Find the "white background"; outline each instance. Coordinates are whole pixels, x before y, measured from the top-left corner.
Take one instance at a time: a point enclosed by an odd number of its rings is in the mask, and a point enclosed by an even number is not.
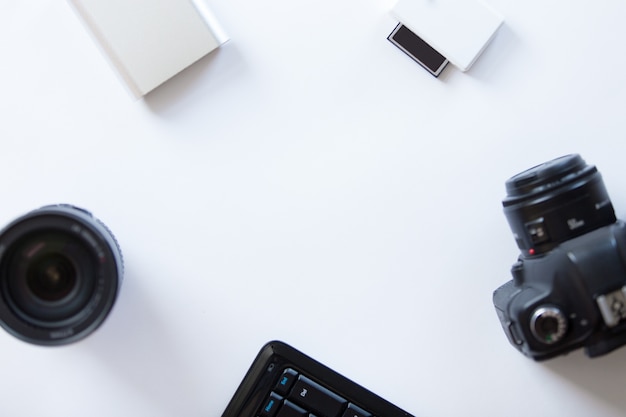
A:
[[[521,170],[563,154],[577,152],[601,170],[619,218],[626,218],[625,138],[626,3],[621,0],[490,0],[490,5],[505,17],[505,26],[467,74],[450,67],[436,80],[385,39],[396,24],[389,15],[392,0],[211,0],[211,6],[232,41],[138,102],[131,99],[67,3],[53,0],[0,0],[0,225],[46,203],[67,202],[87,208],[108,225],[121,243],[127,272],[117,304],[101,328],[85,340],[58,349],[33,346],[0,332],[0,415],[14,417],[52,416],[219,417],[258,350],[267,340],[282,339],[417,416],[623,416],[626,412],[626,348],[592,361],[580,351],[540,364],[524,357],[508,344],[491,303],[492,290],[510,279],[509,270],[518,253],[501,208],[505,180]]]

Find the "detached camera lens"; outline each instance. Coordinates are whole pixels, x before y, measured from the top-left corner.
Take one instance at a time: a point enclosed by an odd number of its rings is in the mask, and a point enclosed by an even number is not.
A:
[[[57,205],[44,207],[29,213],[13,222],[0,232],[0,325],[13,335],[27,342],[43,345],[58,345],[70,343],[84,338],[98,327],[108,315],[116,299],[122,279],[123,269],[121,252],[113,236],[103,224],[86,211],[69,205]]]

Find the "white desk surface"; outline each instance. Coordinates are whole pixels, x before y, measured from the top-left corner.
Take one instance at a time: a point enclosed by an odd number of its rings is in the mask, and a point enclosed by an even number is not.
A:
[[[393,0],[209,1],[232,41],[139,102],[131,100],[66,1],[0,0],[0,173],[2,188],[0,225],[45,203],[68,202],[87,208],[107,224],[120,241],[126,262],[125,280],[115,308],[102,328],[83,341],[61,348],[34,347],[0,331],[0,415],[14,417],[182,417],[219,417],[258,350],[267,340],[282,339],[417,416],[623,416],[626,412],[626,348],[592,361],[580,351],[540,364],[527,359],[509,345],[492,306],[491,292],[506,281],[518,252],[501,209],[505,179],[527,167],[575,151],[601,170],[619,218],[626,218],[626,159],[625,2],[620,0],[587,1],[489,0],[506,19],[505,26],[467,74],[450,67],[436,80],[385,39],[396,24],[389,15]]]

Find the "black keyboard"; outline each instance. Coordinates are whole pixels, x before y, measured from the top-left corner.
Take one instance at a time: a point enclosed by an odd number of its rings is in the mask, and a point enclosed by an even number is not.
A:
[[[221,417],[413,417],[413,416],[375,394],[286,344],[278,341],[268,343],[262,348]]]

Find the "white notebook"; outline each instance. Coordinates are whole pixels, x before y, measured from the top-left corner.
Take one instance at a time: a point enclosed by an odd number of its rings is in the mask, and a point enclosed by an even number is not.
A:
[[[202,0],[69,0],[97,42],[133,95],[138,99],[223,44],[227,38]]]

